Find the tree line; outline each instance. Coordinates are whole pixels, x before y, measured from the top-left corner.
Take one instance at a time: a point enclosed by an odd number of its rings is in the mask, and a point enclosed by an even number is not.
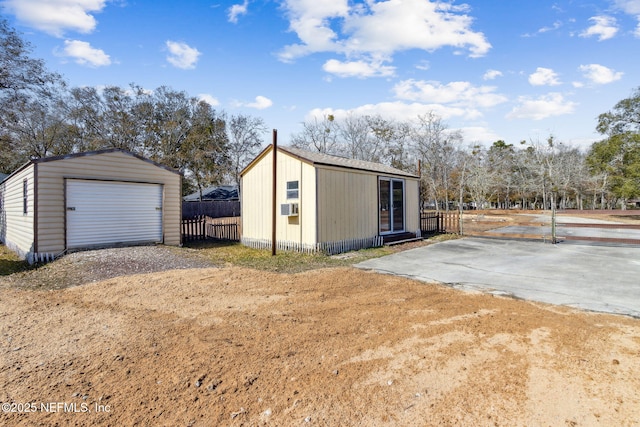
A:
[[[61,76],[46,69],[43,61],[30,57],[32,48],[4,19],[0,21],[0,172],[9,173],[30,159],[110,148],[118,148],[127,150],[176,169],[184,174],[185,193],[224,182],[239,183],[239,171],[260,151],[266,129],[263,119],[243,114],[231,115],[215,110],[210,104],[164,85],[150,92],[132,83],[127,89],[116,86],[96,87],[69,87]]]

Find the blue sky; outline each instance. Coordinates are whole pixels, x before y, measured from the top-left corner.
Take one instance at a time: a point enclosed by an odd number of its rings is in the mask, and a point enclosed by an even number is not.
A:
[[[543,141],[550,135],[567,144],[586,148],[600,137],[595,131],[597,117],[640,86],[640,0],[539,0],[497,1],[481,0],[438,2],[423,0],[279,0],[207,1],[187,0],[0,0],[3,15],[34,47],[33,56],[44,59],[51,70],[61,73],[72,86],[139,85],[150,90],[165,85],[204,99],[229,114],[247,114],[263,118],[270,129],[278,129],[279,143],[287,144],[291,134],[301,131],[301,122],[330,113],[339,118],[351,114],[380,114],[391,119],[410,120],[432,111],[439,115],[450,129],[461,129],[466,144],[481,143],[488,145],[499,138],[516,145],[520,140]]]

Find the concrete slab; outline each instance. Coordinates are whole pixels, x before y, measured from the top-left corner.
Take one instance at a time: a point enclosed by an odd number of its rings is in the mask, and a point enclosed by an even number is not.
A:
[[[527,241],[474,238],[464,238],[439,243],[359,263],[355,267],[408,277],[426,282],[435,282],[466,290],[473,290],[588,310],[640,317],[640,248],[633,246],[592,246],[560,243],[556,245]]]

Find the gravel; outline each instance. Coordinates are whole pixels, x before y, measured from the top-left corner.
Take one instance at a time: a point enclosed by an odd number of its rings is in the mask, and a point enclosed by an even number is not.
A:
[[[0,278],[0,287],[14,287],[36,289],[60,289],[105,280],[116,277],[137,274],[150,273],[178,269],[208,268],[216,267],[212,262],[198,256],[197,252],[186,248],[181,248],[158,245],[149,245],[92,250],[71,253],[51,263],[39,267],[35,269]]]

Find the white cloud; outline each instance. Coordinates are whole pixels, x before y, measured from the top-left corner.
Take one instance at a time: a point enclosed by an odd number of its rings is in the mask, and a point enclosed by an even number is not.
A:
[[[184,43],[172,41],[167,41],[166,45],[169,51],[169,54],[166,59],[171,64],[178,68],[185,69],[194,69],[198,59],[201,54],[196,48],[191,47]]]
[[[367,104],[351,109],[316,108],[310,111],[306,116],[305,120],[313,119],[315,117],[321,117],[324,115],[333,114],[339,120],[351,114],[356,115],[379,115],[386,118],[401,120],[413,120],[419,115],[427,114],[432,112],[445,120],[454,117],[467,117],[468,111],[463,108],[449,107],[438,104],[408,103],[398,101],[394,102],[385,102],[374,104]]]
[[[636,0],[615,0],[615,4],[626,13],[632,15],[636,16],[640,16],[640,1]]]
[[[471,107],[475,108],[480,107],[486,108],[495,106],[508,100],[505,96],[495,93],[496,88],[492,86],[475,86],[468,82],[451,82],[445,85],[438,82],[413,80],[411,79],[400,82],[394,86],[393,90],[397,98],[402,100],[415,101],[426,103],[451,104],[453,106],[468,108]]]
[[[244,107],[253,108],[261,110],[271,107],[273,103],[270,99],[263,96],[256,96],[255,101],[248,103],[236,102],[235,105],[237,107]]]
[[[550,93],[549,94],[541,96],[536,99],[524,96],[518,98],[518,104],[506,117],[510,119],[526,119],[541,120],[550,117],[573,113],[577,104],[573,102],[565,100],[561,93]]]
[[[445,120],[452,118],[461,118],[465,120],[474,120],[483,116],[478,107],[491,107],[507,101],[507,97],[494,93],[496,88],[487,86],[477,87],[468,82],[454,82],[444,85],[438,82],[407,80],[399,83],[393,89],[398,100],[393,102],[384,102],[373,104],[367,104],[351,109],[315,108],[308,113],[307,119],[329,114],[334,114],[338,120],[350,114],[359,115],[379,115],[398,120],[413,120],[419,115],[433,113]]]
[[[471,31],[473,18],[466,14],[468,7],[420,0],[390,0],[361,2],[349,4],[348,0],[325,1],[309,0],[285,0],[284,7],[290,21],[290,29],[297,34],[301,43],[286,46],[280,54],[280,60],[291,61],[299,57],[317,52],[332,52],[345,54],[350,59],[364,55],[379,59],[390,59],[395,52],[412,49],[431,51],[447,46],[468,50],[471,57],[484,56],[491,47],[483,33]]]
[[[429,70],[431,67],[429,61],[421,60],[416,66],[416,68],[420,70],[425,71]]]
[[[393,76],[395,72],[395,67],[389,66],[385,66],[378,62],[367,62],[362,60],[356,61],[343,62],[335,59],[330,59],[323,66],[323,70],[329,73],[334,74],[340,77],[357,77],[361,78],[370,77],[384,77]]]
[[[103,50],[94,48],[87,42],[75,40],[66,40],[64,43],[63,56],[74,58],[75,62],[82,65],[87,65],[93,67],[107,66],[112,63],[109,55],[106,54]]]
[[[588,28],[580,34],[581,37],[585,37],[598,36],[598,40],[601,41],[609,39],[614,37],[618,31],[618,28],[616,23],[616,19],[612,17],[603,15],[599,16],[592,17],[588,19],[594,23],[592,26]]]
[[[236,4],[231,6],[228,11],[228,21],[234,23],[238,23],[238,17],[242,15],[246,15],[248,10],[248,0],[246,0],[241,4]]]
[[[495,78],[503,76],[503,74],[502,72],[497,70],[496,70],[491,69],[487,70],[483,76],[483,80],[494,80]]]
[[[464,141],[471,143],[481,143],[490,144],[500,139],[500,136],[493,131],[485,127],[477,126],[469,126],[467,127],[463,127],[459,129],[462,132]]]
[[[544,33],[557,30],[562,27],[562,22],[558,21],[555,21],[551,27],[543,27],[538,30],[538,33]]]
[[[5,0],[1,4],[7,12],[14,14],[18,20],[31,27],[48,33],[60,37],[68,30],[83,33],[91,33],[95,28],[97,23],[92,13],[100,12],[105,6],[107,0]]]
[[[638,21],[638,23],[634,33],[635,36],[640,38],[640,1],[636,0],[615,0],[615,4],[625,13],[635,17]]]
[[[209,94],[200,94],[196,97],[198,97],[198,99],[207,103],[212,106],[216,106],[220,105],[220,103],[217,98],[216,98]]]
[[[561,83],[558,79],[558,75],[551,69],[542,67],[538,67],[535,72],[530,75],[528,79],[529,83],[534,86],[544,86],[546,85],[551,86],[560,85]]]
[[[586,65],[580,65],[579,70],[583,72],[584,77],[594,84],[607,84],[621,79],[624,73],[620,72],[617,72],[614,70],[604,66],[597,64],[590,64]]]
[[[563,23],[560,21],[556,21],[551,25],[553,26],[548,26],[540,28],[534,33],[527,33],[523,34],[523,37],[534,37],[540,34],[543,34],[548,32],[555,31],[562,27]]]

